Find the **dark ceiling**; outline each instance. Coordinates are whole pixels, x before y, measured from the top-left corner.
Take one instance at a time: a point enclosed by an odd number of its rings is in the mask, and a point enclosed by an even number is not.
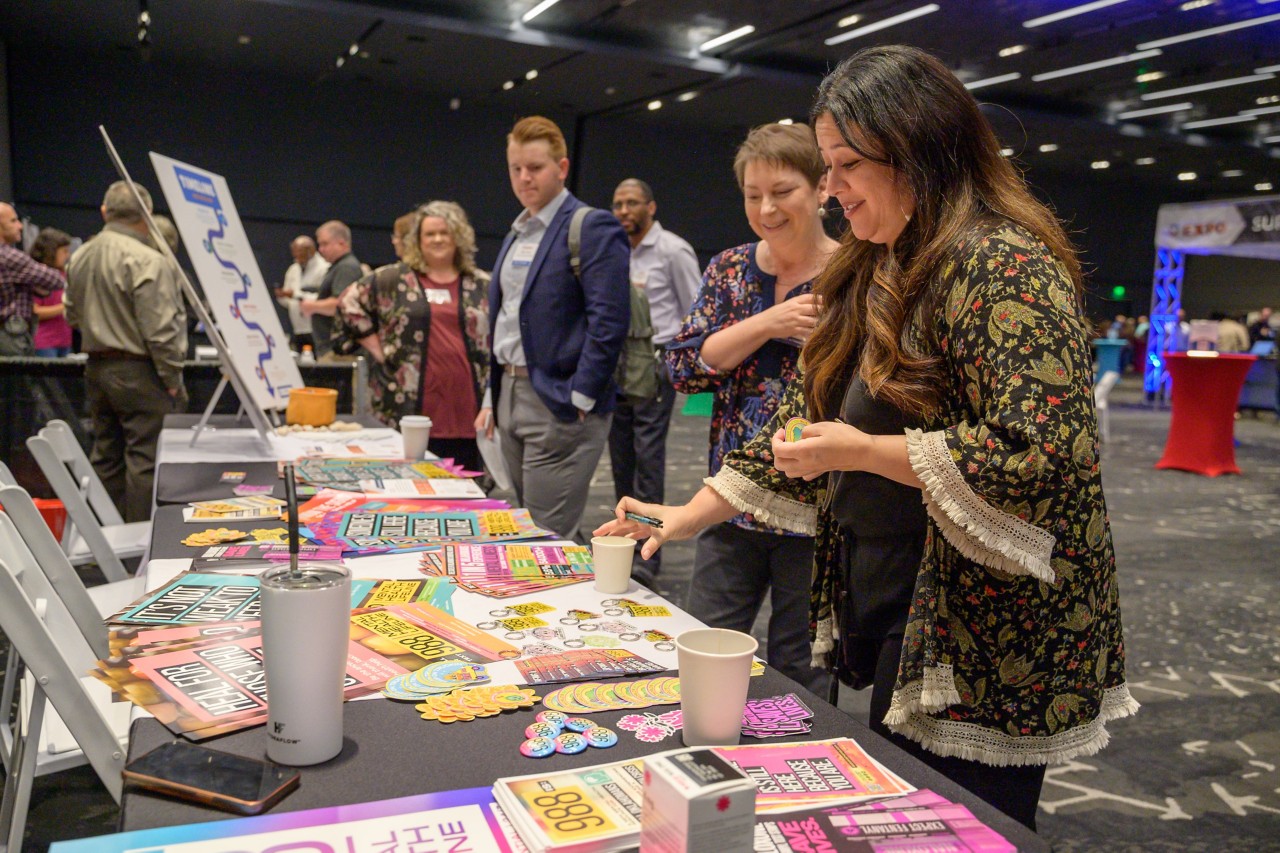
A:
[[[1011,154],[1029,167],[1076,174],[1094,180],[1177,186],[1208,198],[1254,195],[1280,189],[1280,0],[1056,0],[971,0],[834,2],[830,0],[720,0],[713,5],[697,0],[559,0],[526,24],[520,20],[539,0],[148,0],[150,60],[252,69],[313,80],[319,86],[338,78],[424,94],[444,111],[455,98],[471,107],[490,104],[510,113],[554,110],[582,116],[625,115],[639,122],[723,129],[787,118],[804,120],[814,87],[826,69],[860,47],[897,42],[914,44],[940,55],[962,79],[973,86]],[[49,44],[85,52],[137,51],[138,0],[7,0],[0,7],[0,26],[8,43]],[[708,39],[747,25],[755,30],[719,47],[699,49]],[[914,12],[916,16],[834,44],[826,43]],[[1086,11],[1039,23],[1035,19],[1074,10]]]

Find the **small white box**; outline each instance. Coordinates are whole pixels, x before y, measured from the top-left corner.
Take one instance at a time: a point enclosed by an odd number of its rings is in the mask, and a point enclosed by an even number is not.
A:
[[[709,748],[694,748],[663,753],[644,758],[644,793],[640,845],[641,853],[722,853],[752,849],[755,820],[756,785],[752,780]]]

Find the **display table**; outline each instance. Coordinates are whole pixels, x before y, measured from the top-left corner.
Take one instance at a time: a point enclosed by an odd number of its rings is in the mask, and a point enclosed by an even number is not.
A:
[[[1128,341],[1122,339],[1101,338],[1091,341],[1096,355],[1095,383],[1107,372],[1122,373],[1123,354],[1129,346]]]
[[[1234,418],[1243,382],[1257,356],[1238,354],[1189,355],[1185,353],[1168,353],[1165,358],[1172,385],[1172,414],[1164,453],[1155,467],[1161,469],[1178,469],[1209,476],[1241,472],[1235,462],[1234,443]]]
[[[344,710],[344,750],[330,762],[301,769],[302,785],[271,810],[273,814],[492,784],[499,777],[612,762],[681,747],[678,737],[648,744],[616,726],[626,709],[594,714],[590,718],[619,732],[617,746],[532,761],[518,750],[536,708],[450,724],[421,720],[413,704],[377,698],[348,702]],[[874,757],[918,787],[931,789],[965,807],[1022,851],[1049,851],[1049,846],[1030,831],[775,670],[766,668],[764,674],[751,680],[750,696],[762,698],[795,692],[813,710],[812,733],[799,739],[853,737]],[[233,814],[127,789],[122,800],[120,830],[127,831],[235,818]],[[204,525],[182,524],[180,505],[160,506],[153,522],[152,561],[145,569],[148,588],[155,588],[188,566],[198,549],[182,546],[175,537]],[[162,445],[157,474],[157,493],[176,494],[199,481],[219,490],[208,465],[181,464],[167,458]],[[454,608],[460,618],[474,619],[477,606],[484,610],[528,600],[545,601],[555,607],[561,597],[587,591],[587,584],[497,601],[460,591],[454,594]],[[347,561],[356,577],[415,577],[418,553],[364,557]],[[266,731],[260,726],[206,741],[213,748],[256,758],[265,756]],[[130,760],[175,737],[172,732],[150,717],[134,720],[129,747]],[[629,597],[669,606],[673,615],[661,625],[676,632],[697,621],[657,595],[633,584]],[[656,654],[651,658],[663,666],[673,666],[675,652]],[[246,522],[227,525],[246,529],[280,522]],[[477,598],[476,602],[459,600],[464,596]]]

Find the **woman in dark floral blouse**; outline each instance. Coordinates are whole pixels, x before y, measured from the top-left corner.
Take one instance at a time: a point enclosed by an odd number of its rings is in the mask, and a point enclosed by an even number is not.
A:
[[[811,284],[838,244],[826,235],[822,225],[826,196],[821,162],[812,131],[808,127],[771,124],[755,128],[740,147],[734,165],[749,224],[761,240],[724,251],[712,259],[705,272],[703,286],[677,336],[669,343],[666,356],[674,387],[684,393],[715,391],[710,436],[710,475],[718,473],[725,455],[746,445],[775,412],[786,385],[796,377],[800,346],[812,330],[817,314]],[[767,592],[772,596],[767,653],[770,664],[814,691],[821,691],[827,680],[825,671],[811,666],[811,646],[808,634],[808,594],[812,555],[812,539],[743,513],[706,530],[698,539],[688,609],[711,626],[750,631]]]
[[[1033,826],[1045,765],[1098,752],[1109,740],[1105,722],[1137,712],[1127,687],[1114,558],[1099,473],[1087,323],[1082,314],[1080,265],[1061,226],[999,152],[999,143],[973,98],[942,63],[915,48],[889,46],[867,49],[847,59],[821,84],[812,118],[829,181],[850,229],[815,287],[823,308],[806,348],[804,381],[792,383],[772,422],[683,508],[652,507],[624,500],[606,531],[650,536],[644,552],[741,511],[816,536],[811,615],[815,651],[846,684],[872,686],[871,726],[1028,826]],[[661,531],[620,521],[627,508],[665,519]],[[793,414],[813,420],[797,441],[787,442],[780,427]]]
[[[463,209],[454,202],[434,201],[416,210],[401,262],[382,267],[353,284],[342,295],[339,306],[342,337],[358,342],[376,362],[370,373],[371,404],[380,419],[394,427],[404,415],[425,414],[433,419],[429,449],[440,457],[453,458],[469,469],[481,470],[482,462],[475,439],[474,421],[489,377],[487,274],[475,267],[476,237]]]

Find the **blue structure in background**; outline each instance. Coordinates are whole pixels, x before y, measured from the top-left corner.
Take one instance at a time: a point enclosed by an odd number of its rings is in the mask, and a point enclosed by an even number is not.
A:
[[[1185,254],[1183,250],[1157,247],[1146,357],[1144,368],[1144,389],[1150,396],[1168,385],[1169,379],[1164,362],[1168,334],[1176,325],[1185,268]]]

